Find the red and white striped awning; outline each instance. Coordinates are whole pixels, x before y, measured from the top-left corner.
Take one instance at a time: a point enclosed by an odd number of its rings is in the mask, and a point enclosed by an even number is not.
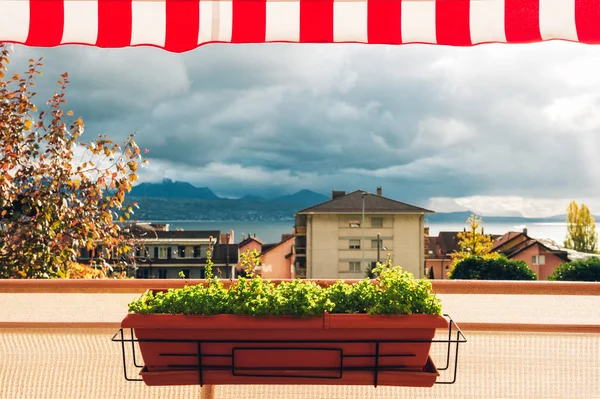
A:
[[[304,43],[326,43],[349,42],[380,44],[428,43],[442,45],[468,46],[489,42],[526,43],[557,39],[588,43],[600,43],[600,0],[0,0],[0,42],[10,42],[42,47],[49,47],[65,44],[82,44],[110,48],[145,45],[156,46],[174,52],[188,51],[204,44],[217,42],[246,43],[281,42]]]

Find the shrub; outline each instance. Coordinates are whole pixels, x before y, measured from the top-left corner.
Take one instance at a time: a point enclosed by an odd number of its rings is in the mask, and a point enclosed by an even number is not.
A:
[[[431,283],[427,280],[416,280],[412,274],[404,271],[398,266],[393,267],[390,261],[375,268],[378,284],[365,279],[352,285],[341,281],[324,288],[310,281],[297,279],[291,282],[274,283],[255,274],[252,266],[247,268],[248,277],[241,277],[226,289],[220,280],[212,277],[210,254],[209,249],[206,272],[208,284],[192,286],[155,293],[151,291],[129,304],[129,312],[144,314],[175,314],[198,315],[231,314],[257,316],[284,316],[307,317],[322,316],[325,312],[336,313],[392,314],[441,314],[440,300],[431,293]],[[243,255],[243,263],[252,265],[257,254],[248,253]]]
[[[561,281],[600,281],[600,258],[593,257],[589,258],[559,265],[548,278],[548,280]]]
[[[505,256],[490,259],[486,259],[481,257],[472,256],[461,260],[453,269],[449,275],[450,279],[494,280],[537,280],[537,276],[524,261],[507,259]]]

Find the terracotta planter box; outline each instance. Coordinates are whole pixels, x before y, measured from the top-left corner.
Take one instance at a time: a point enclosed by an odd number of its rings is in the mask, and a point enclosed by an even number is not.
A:
[[[428,355],[436,328],[448,328],[448,321],[440,316],[424,315],[373,316],[367,315],[329,314],[316,318],[270,317],[256,317],[231,315],[199,316],[169,315],[162,314],[150,315],[128,314],[120,325],[124,328],[133,328],[139,344],[145,367],[141,374],[147,385],[218,384],[338,384],[418,386],[432,386],[439,375]],[[199,373],[199,363],[204,369]],[[407,340],[416,342],[398,342]]]

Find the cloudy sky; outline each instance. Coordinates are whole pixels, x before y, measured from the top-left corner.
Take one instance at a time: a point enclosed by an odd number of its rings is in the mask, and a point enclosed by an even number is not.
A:
[[[60,72],[70,72],[69,108],[85,120],[88,139],[104,132],[116,140],[135,132],[138,145],[148,149],[149,164],[142,172],[141,181],[159,181],[166,177],[208,187],[221,196],[234,197],[249,194],[272,196],[306,188],[325,193],[333,189],[374,191],[379,184],[387,197],[429,207],[439,212],[469,209],[487,214],[521,214],[534,217],[564,213],[570,199],[586,202],[594,213],[600,213],[600,46],[556,42],[531,45],[485,45],[472,48],[453,48],[419,45],[398,46],[350,45],[209,45],[185,54],[173,54],[149,47],[109,50],[73,46],[51,49],[15,47],[10,72],[23,68],[26,59],[44,56],[44,75],[38,83],[39,98],[48,98]]]

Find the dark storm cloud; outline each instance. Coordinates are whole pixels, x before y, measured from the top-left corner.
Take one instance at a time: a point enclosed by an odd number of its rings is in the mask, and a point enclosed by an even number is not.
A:
[[[567,43],[551,43],[527,46],[484,46],[462,49],[422,46],[389,47],[379,46],[320,46],[288,45],[208,46],[180,56],[153,49],[104,50],[89,48],[32,49],[17,47],[15,56],[17,66],[29,57],[46,56],[44,78],[39,86],[40,98],[47,98],[59,72],[69,71],[72,83],[69,93],[70,107],[85,120],[88,138],[104,131],[119,140],[136,131],[139,144],[150,149],[150,166],[143,173],[143,179],[178,178],[209,186],[225,195],[280,193],[307,187],[325,192],[332,188],[373,190],[380,184],[390,196],[422,204],[432,197],[506,196],[511,195],[535,198],[593,197],[600,194],[600,183],[594,178],[600,145],[595,133],[600,126],[598,91],[600,83],[594,68],[600,58],[600,49]]]

